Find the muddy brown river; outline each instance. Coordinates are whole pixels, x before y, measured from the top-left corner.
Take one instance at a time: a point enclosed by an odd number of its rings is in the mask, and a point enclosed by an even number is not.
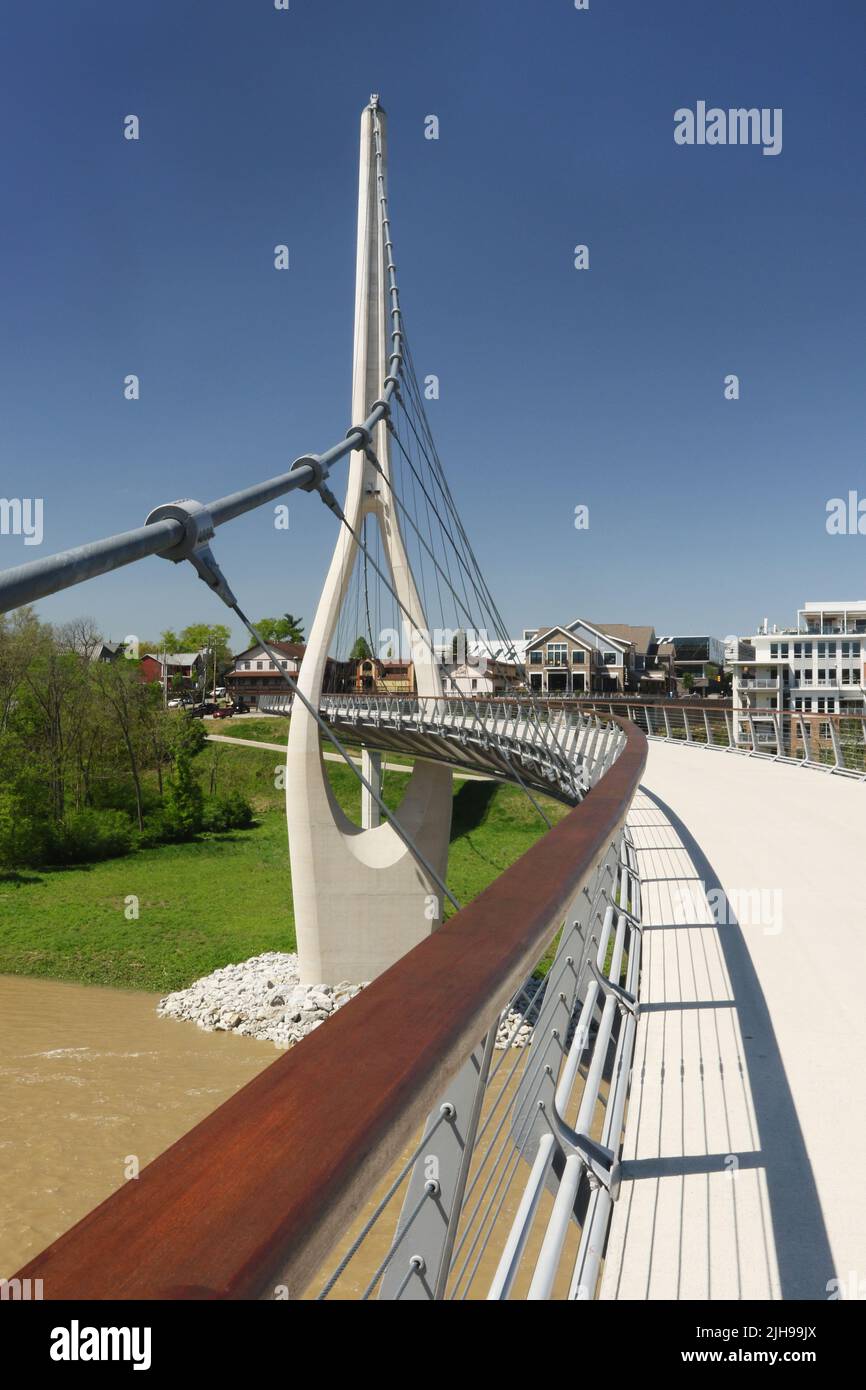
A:
[[[280,1055],[273,1045],[226,1033],[206,1033],[191,1024],[156,1017],[156,995],[0,975],[0,1278],[6,1278],[123,1183],[133,1155],[142,1167]]]

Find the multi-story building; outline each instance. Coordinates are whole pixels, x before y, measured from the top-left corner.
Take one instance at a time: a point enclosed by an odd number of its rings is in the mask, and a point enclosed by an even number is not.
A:
[[[770,630],[765,619],[761,631],[748,640],[755,655],[733,660],[733,708],[738,740],[772,746],[779,742],[774,712],[788,711],[811,715],[866,715],[866,600],[842,602],[808,602],[798,612],[797,628]],[[818,740],[832,739],[829,723],[816,720]],[[799,724],[791,737],[800,737]]]
[[[443,691],[448,696],[464,696],[475,697],[494,696],[520,693],[520,679],[516,664],[496,658],[488,659],[482,658],[478,661],[468,660],[462,663],[446,663],[442,669]]]
[[[449,696],[465,695],[479,697],[519,693],[524,686],[519,666],[523,660],[525,644],[522,639],[504,639],[481,637],[463,633],[455,635],[455,640],[446,645],[437,644],[434,649],[440,670],[444,693]]]
[[[730,672],[738,661],[745,661],[754,660],[755,654],[754,646],[748,640],[732,635],[725,639],[724,647],[725,651],[724,658],[724,669]]]
[[[568,625],[524,630],[527,681],[531,690],[548,695],[572,695],[623,692],[630,684],[628,673],[635,669],[634,642],[627,638],[613,635],[583,619],[578,619]]]
[[[397,659],[380,659],[370,655],[339,664],[343,682],[338,688],[355,693],[400,694],[414,694],[416,688],[414,662]]]
[[[575,695],[638,693],[658,695],[667,694],[674,684],[671,659],[661,650],[653,626],[594,622],[579,618],[564,627],[524,629],[527,680],[531,689],[549,695]]]
[[[658,696],[673,692],[675,688],[672,647],[665,648],[651,625],[634,625],[597,623],[593,625],[612,638],[622,640],[629,644],[628,660],[624,672],[626,692]]]
[[[256,645],[236,655],[233,668],[225,675],[227,694],[255,709],[261,696],[286,693],[287,686],[264,647]],[[278,653],[280,668],[296,679],[305,650],[304,644],[276,641],[269,644],[272,649]]]
[[[665,636],[659,638],[659,653],[668,659],[678,685],[687,690],[709,691],[724,669],[726,650],[725,643],[721,639],[707,635],[691,636]]]
[[[205,665],[205,654],[201,652],[185,652],[172,654],[160,653],[147,653],[140,659],[140,676],[143,681],[152,682],[160,682],[169,686],[177,677],[184,688],[192,688],[202,682]]]

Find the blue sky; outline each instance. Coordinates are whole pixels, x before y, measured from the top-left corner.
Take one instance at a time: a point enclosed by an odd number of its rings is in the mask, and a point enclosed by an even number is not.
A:
[[[349,421],[358,115],[373,90],[389,113],[391,204],[403,303],[418,370],[442,379],[430,416],[449,479],[493,592],[512,631],[581,614],[679,632],[751,632],[760,616],[787,622],[805,598],[863,597],[866,537],[825,534],[826,499],[866,487],[862,463],[866,402],[863,386],[866,102],[862,80],[866,9],[858,0],[729,0],[725,5],[599,0],[577,13],[571,0],[293,1],[287,14],[267,0],[175,0],[119,6],[114,0],[20,2],[6,8],[0,98],[4,211],[0,232],[4,311],[0,325],[0,495],[45,498],[43,547],[0,535],[3,568],[140,523],[153,506],[183,494],[206,501],[276,472],[343,435]],[[268,509],[219,531],[216,550],[243,606],[254,616],[291,610],[310,619],[335,537],[335,522],[313,496],[293,498],[289,533],[274,531]],[[113,637],[224,617],[194,575],[155,559],[40,603],[39,613],[54,622],[87,612]],[[711,105],[783,108],[783,152],[770,158],[754,147],[677,147],[672,113],[701,99]],[[272,269],[276,242],[291,246],[291,271]],[[574,244],[590,245],[590,271],[573,269]],[[123,377],[140,375],[141,400],[123,400]],[[123,117],[140,116],[141,140],[123,140]],[[740,400],[723,399],[725,374],[740,376]],[[590,530],[574,530],[575,505],[590,506]],[[424,140],[426,115],[439,116],[440,140]]]

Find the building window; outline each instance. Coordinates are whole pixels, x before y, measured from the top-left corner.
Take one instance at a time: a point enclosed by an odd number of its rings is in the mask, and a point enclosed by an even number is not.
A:
[[[572,660],[574,665],[584,664],[585,660],[585,651],[575,649],[572,654]]]
[[[567,665],[567,643],[547,643],[547,664],[554,666],[562,666]]]
[[[471,679],[471,687],[472,691],[477,690],[478,684],[477,679]]]
[[[801,658],[802,654],[802,645],[804,644],[798,642],[794,644],[794,658],[797,659]]]
[[[606,651],[603,654],[603,662],[607,665],[613,665],[617,663],[617,656],[616,652]]]
[[[542,664],[542,654],[541,650],[534,650],[530,652],[530,664],[537,665]]]
[[[779,643],[772,643],[770,647],[770,655],[771,659],[777,658],[779,654]]]
[[[256,661],[256,670],[260,671],[264,669],[264,661]]]

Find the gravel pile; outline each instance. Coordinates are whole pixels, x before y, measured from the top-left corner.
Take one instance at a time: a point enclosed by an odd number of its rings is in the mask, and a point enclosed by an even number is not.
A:
[[[239,964],[229,965],[160,1000],[156,1011],[161,1015],[194,1022],[205,1031],[232,1031],[287,1048],[317,1028],[333,1013],[358,993],[365,985],[344,981],[332,986],[324,983],[305,986],[300,983],[297,954],[268,952]]]

